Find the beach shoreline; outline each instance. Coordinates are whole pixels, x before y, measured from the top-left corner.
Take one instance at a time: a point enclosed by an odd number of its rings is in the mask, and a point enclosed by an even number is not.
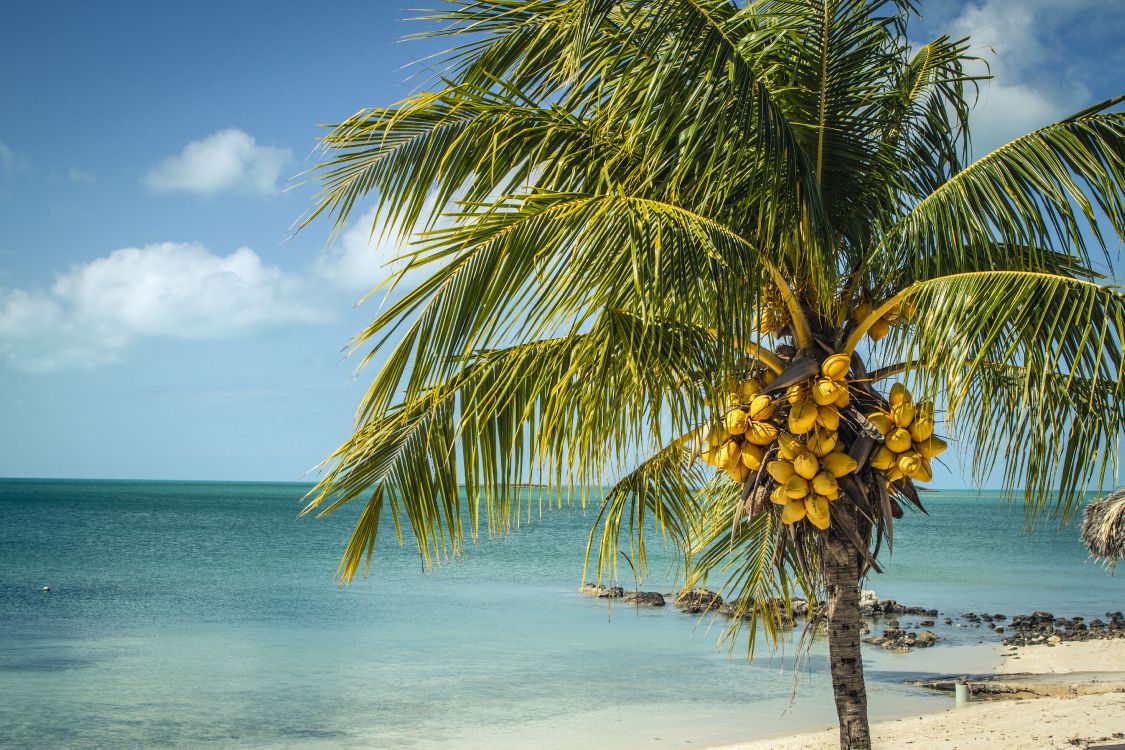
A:
[[[876,722],[872,724],[873,746],[881,750],[911,750],[922,747],[956,750],[990,750],[1021,747],[1064,750],[1087,747],[1091,744],[1125,742],[1125,638],[1005,647],[1002,662],[991,671],[1000,679],[1033,689],[1044,688],[1041,697],[988,698],[956,707],[951,693],[947,710]],[[769,737],[735,744],[711,746],[711,750],[833,750],[838,747],[838,732],[834,726],[820,731]]]

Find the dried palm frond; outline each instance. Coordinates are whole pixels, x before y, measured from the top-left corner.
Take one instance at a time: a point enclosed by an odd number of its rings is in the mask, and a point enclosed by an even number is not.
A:
[[[1090,504],[1085,508],[1081,534],[1081,539],[1095,559],[1102,560],[1111,573],[1118,559],[1125,557],[1125,488],[1121,488]]]

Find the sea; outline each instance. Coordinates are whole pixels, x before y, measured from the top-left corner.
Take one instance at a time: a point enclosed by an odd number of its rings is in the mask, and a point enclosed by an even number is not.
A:
[[[790,639],[773,652],[762,642],[751,661],[743,643],[724,643],[722,618],[684,614],[672,607],[642,609],[579,595],[584,549],[597,510],[576,508],[536,515],[502,538],[483,539],[428,573],[411,543],[400,547],[387,523],[369,576],[342,587],[334,573],[357,509],[322,520],[297,518],[306,484],[0,479],[0,748],[269,748],[432,748],[443,750],[539,748],[694,748],[832,726],[834,717],[824,640],[814,639],[806,652]],[[1096,617],[1125,607],[1125,578],[1088,559],[1075,528],[1048,518],[1029,529],[1022,510],[994,493],[941,491],[926,494],[927,515],[911,513],[896,524],[895,545],[882,574],[870,576],[863,586],[902,603],[938,609],[939,645],[902,655],[869,647],[864,654],[871,713],[877,719],[950,708],[953,698],[905,684],[922,675],[985,672],[999,661],[1000,635],[959,619],[965,611],[1013,614],[1046,609],[1058,615]],[[619,580],[626,587],[669,592],[677,568],[657,544],[647,581]]]

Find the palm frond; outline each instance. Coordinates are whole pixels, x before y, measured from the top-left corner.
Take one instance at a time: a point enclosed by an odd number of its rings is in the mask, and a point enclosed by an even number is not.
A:
[[[905,272],[908,278],[923,278],[972,270],[970,249],[983,246],[1018,248],[1051,248],[1074,255],[1077,262],[1089,269],[1093,262],[1085,233],[1089,232],[1097,247],[1105,248],[1107,241],[1098,215],[1104,216],[1116,236],[1125,240],[1125,113],[1104,111],[1123,100],[1122,96],[1012,141],[964,168],[920,201],[887,235],[872,262],[872,273],[885,275],[892,284]]]

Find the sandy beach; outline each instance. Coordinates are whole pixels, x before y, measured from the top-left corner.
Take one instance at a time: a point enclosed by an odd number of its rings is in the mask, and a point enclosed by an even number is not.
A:
[[[938,713],[880,722],[873,725],[874,746],[882,750],[937,748],[952,750],[996,750],[1000,748],[1072,749],[1101,744],[1125,743],[1125,692],[1108,692],[1066,697],[1046,697],[973,701],[965,706]],[[995,673],[1035,684],[1035,675],[1042,675],[1044,684],[1074,686],[1074,691],[1122,690],[1125,679],[1125,639],[1060,643],[1054,646],[1040,645],[1005,649],[1003,661]],[[720,750],[835,750],[839,743],[835,727],[823,731],[785,737],[777,737],[724,747]]]

